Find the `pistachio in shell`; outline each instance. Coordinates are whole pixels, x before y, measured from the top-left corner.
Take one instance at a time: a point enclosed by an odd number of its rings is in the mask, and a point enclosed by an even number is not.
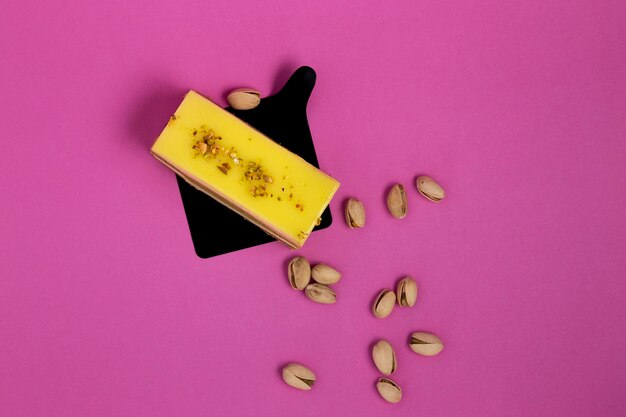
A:
[[[443,188],[435,181],[431,177],[427,176],[419,176],[416,181],[417,188],[420,194],[430,201],[438,203],[445,197],[445,192]]]
[[[417,283],[412,278],[408,276],[399,281],[397,286],[396,293],[398,305],[404,307],[412,307],[415,305],[418,293]]]
[[[299,290],[304,290],[307,285],[309,284],[311,276],[311,268],[309,263],[307,259],[301,256],[296,256],[289,262],[288,267],[288,276],[289,282],[292,288]]]
[[[252,109],[256,107],[260,104],[260,92],[252,88],[238,88],[229,93],[227,97],[227,101],[232,108],[238,110],[248,110]]]
[[[347,199],[345,206],[345,217],[347,225],[351,228],[360,228],[364,227],[366,218],[365,209],[363,204],[361,201],[354,198]]]
[[[402,398],[402,391],[400,387],[396,383],[391,380],[387,378],[379,378],[376,387],[379,393],[383,399],[390,403],[398,403]]]
[[[443,343],[439,337],[433,334],[425,332],[415,332],[411,334],[409,344],[410,348],[416,353],[425,356],[434,356],[438,354],[442,351],[444,347]]]
[[[314,266],[311,271],[311,277],[317,282],[321,284],[330,285],[335,284],[342,278],[342,274],[334,268],[328,265],[323,263],[319,263]]]
[[[305,289],[305,293],[308,298],[315,302],[323,304],[334,304],[336,301],[336,293],[329,287],[325,285],[317,283],[313,283],[308,285]]]
[[[396,302],[396,295],[394,291],[388,289],[384,289],[379,293],[374,302],[372,309],[374,316],[378,318],[385,318],[389,316],[393,310]]]
[[[282,368],[282,377],[285,383],[295,388],[302,390],[310,390],[316,381],[316,376],[309,368],[297,363],[291,363]]]
[[[385,375],[389,375],[396,371],[397,365],[395,352],[393,348],[389,342],[383,339],[381,339],[376,343],[372,349],[372,357],[375,365],[378,370]]]
[[[408,207],[407,199],[405,191],[401,184],[395,184],[390,190],[387,199],[387,206],[389,211],[393,217],[400,219],[405,217],[407,213]]]

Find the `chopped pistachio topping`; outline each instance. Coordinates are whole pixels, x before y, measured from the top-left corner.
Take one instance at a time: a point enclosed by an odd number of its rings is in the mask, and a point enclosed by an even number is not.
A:
[[[230,171],[234,168],[241,170],[241,178],[249,187],[249,192],[253,197],[274,198],[278,201],[283,201],[286,197],[290,201],[294,200],[294,195],[291,191],[288,196],[284,193],[288,185],[290,191],[294,188],[292,184],[285,184],[285,180],[289,179],[289,175],[282,175],[283,183],[279,191],[273,188],[275,181],[275,177],[271,175],[259,161],[245,161],[239,154],[238,150],[234,146],[229,147],[224,145],[222,137],[213,130],[205,125],[203,125],[198,128],[192,130],[191,133],[193,138],[192,149],[195,155],[203,158],[216,160],[218,170],[225,175],[228,175]],[[296,200],[295,208],[300,211],[304,211],[304,206],[300,201]],[[170,122],[176,120],[176,116],[171,116]]]

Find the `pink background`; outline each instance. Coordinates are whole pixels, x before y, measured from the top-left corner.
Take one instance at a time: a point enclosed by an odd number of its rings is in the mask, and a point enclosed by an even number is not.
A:
[[[0,241],[0,416],[23,416],[626,416],[626,143],[626,1],[416,1],[316,2],[272,1],[70,1],[57,4],[4,0],[0,17],[0,111],[2,118]],[[224,92],[246,84],[271,95],[300,64],[315,67],[319,79],[309,105],[309,119],[322,168],[343,182],[331,207],[336,221],[331,228],[315,234],[299,254],[334,265],[344,273],[335,306],[316,305],[289,287],[283,271],[292,252],[278,242],[204,261],[194,254],[174,176],[149,155],[148,148],[187,89],[194,88],[224,104]],[[404,400],[395,406],[381,401],[373,386],[378,375],[369,358],[369,346],[378,338],[388,338],[397,349],[399,368],[394,378],[404,389]],[[368,310],[374,294],[407,273],[415,276],[422,290],[416,308],[395,311],[387,320],[375,320]],[[312,392],[295,391],[281,382],[278,369],[287,361],[301,361],[316,371],[319,381]],[[434,331],[446,341],[446,350],[434,359],[413,355],[405,341],[414,330]],[[393,220],[384,210],[385,189],[398,181],[408,189],[409,215],[402,221]],[[341,204],[347,196],[359,196],[369,209],[366,229],[350,231],[342,222]],[[437,178],[449,193],[442,205],[431,204],[417,195],[412,179],[422,172]]]

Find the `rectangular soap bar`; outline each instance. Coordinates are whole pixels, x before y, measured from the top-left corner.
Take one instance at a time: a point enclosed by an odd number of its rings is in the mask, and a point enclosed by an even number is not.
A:
[[[186,96],[151,149],[153,155],[192,185],[238,213],[261,228],[269,234],[293,248],[301,247],[318,221],[339,186],[339,182],[265,136],[217,105],[194,91],[190,91]],[[207,223],[220,220],[211,218],[207,212]]]

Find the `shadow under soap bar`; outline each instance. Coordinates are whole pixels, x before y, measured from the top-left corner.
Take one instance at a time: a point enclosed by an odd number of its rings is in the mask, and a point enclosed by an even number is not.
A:
[[[294,248],[301,247],[332,198],[339,185],[337,181],[296,155],[276,143],[198,93],[190,90],[151,149],[154,156],[192,185],[238,213],[261,228],[267,233]]]

